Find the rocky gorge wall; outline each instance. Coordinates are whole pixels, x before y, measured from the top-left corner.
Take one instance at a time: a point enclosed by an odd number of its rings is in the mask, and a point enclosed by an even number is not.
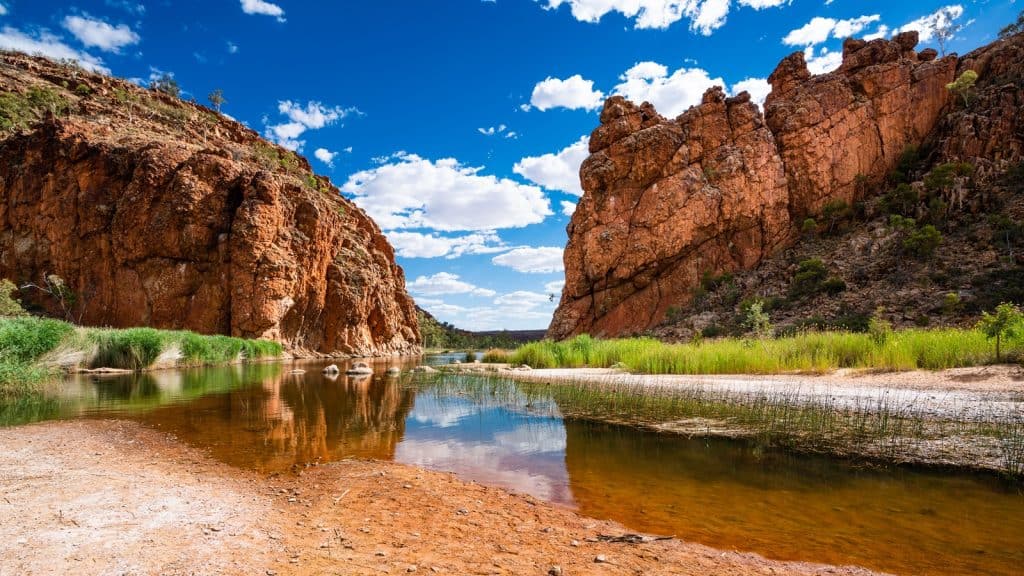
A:
[[[745,93],[729,99],[717,86],[708,91],[701,102],[674,119],[662,118],[648,103],[638,106],[615,96],[607,101],[590,142],[590,156],[579,169],[584,194],[567,229],[569,240],[565,251],[566,285],[547,335],[558,339],[581,333],[612,336],[640,333],[662,322],[671,308],[687,306],[702,276],[750,268],[792,244],[803,218],[818,215],[829,201],[856,202],[881,185],[908,146],[929,145],[937,158],[996,162],[1020,157],[1021,133],[1021,72],[1024,61],[1024,36],[1002,40],[959,59],[955,55],[939,58],[934,50],[915,51],[917,33],[908,31],[889,40],[846,40],[841,67],[830,73],[812,77],[800,51],[784,59],[769,78],[773,88],[761,113]],[[968,68],[980,73],[977,100],[969,110],[957,109],[946,85]]]
[[[254,132],[207,109],[126,82],[19,55],[4,55],[0,65],[0,93],[11,125],[0,141],[0,278],[41,284],[47,275],[58,274],[76,296],[70,316],[81,324],[118,327],[145,326],[278,340],[298,354],[375,355],[418,352],[420,340],[414,306],[390,245],[372,220],[322,178],[313,176],[306,161],[265,141]],[[37,290],[24,290],[22,299],[59,317],[65,315],[55,299]]]

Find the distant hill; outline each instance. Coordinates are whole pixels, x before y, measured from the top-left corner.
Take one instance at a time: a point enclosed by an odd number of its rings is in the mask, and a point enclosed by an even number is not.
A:
[[[475,349],[498,348],[513,348],[524,343],[544,339],[545,329],[510,331],[506,330],[498,331],[473,332],[457,328],[449,323],[439,321],[428,312],[417,306],[417,313],[420,331],[423,339],[423,346],[427,349]]]

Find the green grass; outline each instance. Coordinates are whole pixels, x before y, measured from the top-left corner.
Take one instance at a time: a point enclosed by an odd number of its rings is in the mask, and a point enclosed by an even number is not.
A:
[[[523,345],[511,355],[509,362],[528,365],[534,368],[621,367],[633,372],[655,374],[772,374],[786,372],[824,372],[841,368],[860,368],[894,370],[935,370],[995,363],[994,343],[979,331],[955,329],[907,329],[880,338],[869,334],[842,332],[812,332],[772,339],[721,339],[689,344],[668,344],[649,338],[602,340],[583,335],[561,342],[545,341]],[[1024,338],[1019,337],[1007,345],[1007,357],[1019,360],[1024,358]]]
[[[84,367],[141,370],[151,367],[162,355],[179,366],[195,366],[221,364],[235,361],[277,357],[284,353],[280,343],[263,340],[253,340],[217,335],[208,336],[186,331],[170,331],[143,327],[122,329],[83,328],[58,320],[28,316],[20,317],[0,318],[0,397],[18,396],[32,391],[36,385],[55,376],[58,369],[45,359],[50,352],[84,352]]]

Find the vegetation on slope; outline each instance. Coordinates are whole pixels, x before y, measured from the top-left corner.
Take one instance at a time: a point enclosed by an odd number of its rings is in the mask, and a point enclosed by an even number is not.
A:
[[[428,350],[464,350],[501,349],[505,350],[514,348],[525,340],[539,339],[543,335],[541,331],[507,331],[484,333],[476,333],[459,329],[449,323],[439,321],[426,311],[417,307],[417,315],[424,348]]]

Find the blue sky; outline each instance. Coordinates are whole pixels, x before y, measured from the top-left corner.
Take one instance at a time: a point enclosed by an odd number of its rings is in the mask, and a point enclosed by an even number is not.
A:
[[[0,47],[77,59],[87,66],[146,84],[155,74],[172,73],[188,96],[203,102],[214,88],[225,91],[223,112],[308,157],[317,172],[326,175],[375,218],[395,245],[413,297],[439,318],[469,329],[546,328],[560,292],[562,248],[570,212],[580,192],[576,174],[603,98],[616,93],[652,101],[665,116],[675,116],[697,101],[708,86],[722,83],[732,93],[747,89],[760,101],[768,91],[764,80],[783,56],[805,49],[813,72],[836,67],[843,36],[887,36],[905,27],[923,30],[921,47],[937,46],[927,22],[945,18],[963,26],[946,50],[964,53],[991,40],[1024,6],[1013,0],[992,1],[714,0],[393,0],[316,2],[292,0],[69,0],[0,0]]]

